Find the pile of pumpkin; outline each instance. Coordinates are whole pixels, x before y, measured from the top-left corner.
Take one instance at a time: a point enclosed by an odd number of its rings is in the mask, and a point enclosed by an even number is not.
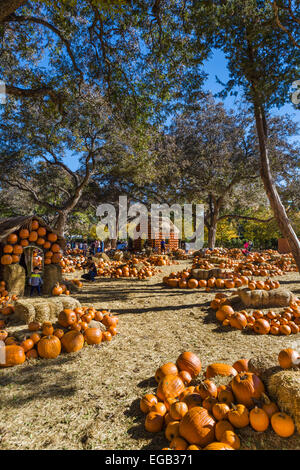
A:
[[[52,232],[48,232],[45,227],[42,227],[37,220],[33,220],[31,224],[30,230],[23,228],[16,232],[9,234],[6,240],[6,243],[3,247],[3,254],[0,261],[2,265],[8,265],[19,262],[21,254],[23,253],[23,248],[27,246],[31,243],[34,243],[44,250],[44,264],[59,263],[62,257],[60,244],[56,243],[58,238],[56,234]]]
[[[46,359],[52,359],[58,357],[62,350],[68,353],[76,352],[82,349],[85,343],[89,345],[98,345],[102,342],[111,341],[113,336],[117,335],[117,330],[118,318],[107,311],[101,311],[97,310],[93,307],[80,307],[73,310],[69,309],[65,309],[59,314],[58,323],[56,326],[49,322],[40,323],[35,321],[28,324],[28,330],[31,332],[20,343],[14,336],[10,336],[6,329],[0,330],[0,341],[4,341],[5,345],[5,364],[0,363],[0,367],[9,367],[24,363],[26,359],[35,359],[39,357]],[[101,323],[104,331],[98,326],[88,326],[94,320]]]
[[[140,401],[140,410],[146,414],[145,429],[149,432],[164,432],[169,444],[164,450],[234,450],[240,448],[240,439],[236,431],[249,425],[256,431],[261,432],[266,431],[270,425],[277,435],[284,437],[289,437],[295,432],[295,426],[291,417],[285,413],[280,411],[276,403],[271,401],[265,392],[264,384],[258,376],[248,371],[248,361],[244,359],[239,360],[231,366],[226,364],[217,363],[209,365],[206,370],[204,379],[198,382],[196,380],[201,370],[201,362],[198,356],[191,352],[185,352],[180,355],[175,363],[167,363],[158,368],[155,375],[158,386],[155,394],[150,393],[145,395]],[[229,384],[218,386],[213,379],[218,376],[225,376],[232,377]]]
[[[241,276],[238,274],[233,274],[226,279],[212,277],[207,280],[205,279],[198,280],[192,277],[191,269],[187,269],[177,273],[173,272],[168,276],[163,277],[163,283],[169,287],[184,288],[206,288],[207,293],[212,288],[227,289],[238,288],[243,286],[253,290],[259,289],[270,290],[280,288],[280,283],[276,280],[266,279],[265,281],[261,280],[256,281],[245,276]]]
[[[13,313],[14,311],[14,306],[13,302],[15,302],[18,298],[18,296],[14,294],[10,296],[8,291],[6,285],[5,281],[0,281],[0,314],[5,315],[9,315]]]
[[[284,308],[283,312],[276,312],[272,310],[265,312],[261,310],[253,310],[251,313],[244,310],[237,312],[229,305],[227,297],[221,294],[217,294],[216,298],[211,302],[211,307],[216,310],[216,318],[224,326],[230,326],[236,329],[243,330],[247,328],[252,330],[258,334],[287,335],[300,333],[300,300],[297,300],[290,302],[289,307]]]
[[[66,295],[70,295],[70,291],[65,284],[61,283],[56,283],[52,290],[52,295],[54,296],[58,296],[63,294]],[[79,288],[82,288],[83,284],[82,281],[81,281],[77,279],[73,279],[72,281],[71,279],[72,284],[73,284]]]

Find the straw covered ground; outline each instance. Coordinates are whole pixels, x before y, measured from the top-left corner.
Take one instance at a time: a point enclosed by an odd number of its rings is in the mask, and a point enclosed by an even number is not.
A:
[[[139,398],[144,394],[153,390],[155,386],[153,375],[157,367],[163,363],[176,360],[181,351],[189,350],[198,354],[202,361],[204,371],[209,362],[232,362],[238,359],[264,355],[276,365],[278,351],[284,347],[298,347],[300,342],[300,335],[288,337],[260,336],[220,327],[216,322],[214,312],[207,307],[215,294],[194,290],[169,289],[160,284],[163,274],[185,267],[188,263],[182,260],[179,266],[163,267],[163,273],[147,281],[101,279],[94,283],[86,283],[80,293],[72,295],[85,305],[94,304],[97,308],[108,309],[119,314],[118,335],[109,343],[102,344],[98,347],[87,347],[77,354],[60,355],[56,360],[40,360],[28,362],[21,366],[0,371],[1,398],[0,449],[160,449],[167,444],[162,432],[156,435],[147,433],[143,427],[144,416],[139,410]],[[243,449],[300,449],[299,433],[288,439],[279,438],[270,430],[264,433],[257,433],[247,428],[239,432]],[[280,278],[281,285],[300,295],[299,275],[292,274]]]

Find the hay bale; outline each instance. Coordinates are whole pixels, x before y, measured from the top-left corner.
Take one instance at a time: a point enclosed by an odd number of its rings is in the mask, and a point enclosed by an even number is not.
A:
[[[207,280],[213,277],[218,278],[225,279],[229,276],[227,275],[232,272],[231,270],[219,268],[213,268],[211,269],[192,269],[191,273],[193,277],[199,280],[203,279]]]
[[[69,296],[58,296],[60,297],[43,298],[21,299],[15,302],[15,315],[22,321],[27,324],[32,321],[38,321],[42,323],[48,321],[55,322],[59,314],[64,308],[68,308],[72,309],[80,307],[80,302],[76,299]]]
[[[114,254],[113,259],[117,261],[121,261],[124,257],[124,255],[122,251],[116,251]]]
[[[270,291],[260,290],[253,290],[253,291],[248,288],[242,288],[238,290],[238,294],[241,300],[246,307],[251,307],[255,308],[262,307],[284,307],[288,306],[290,302],[294,300],[295,298],[294,294],[286,289],[275,289]]]
[[[300,370],[297,368],[286,370],[281,369],[279,365],[275,365],[271,358],[261,357],[251,358],[248,364],[248,367],[250,371],[260,376],[266,387],[268,395],[276,402],[281,410],[293,417],[298,432],[300,432]]]
[[[6,265],[2,266],[1,271],[1,278],[6,284],[7,289],[10,294],[14,294],[20,296],[24,295],[26,279],[26,275],[25,270],[20,264],[16,263],[17,264]]]
[[[45,265],[43,277],[43,285],[42,290],[44,295],[51,295],[53,287],[58,283],[62,283],[62,270],[60,266],[61,265],[53,264],[48,264],[50,265]]]
[[[27,324],[35,319],[35,309],[33,304],[30,300],[26,299],[20,299],[15,302],[15,315],[22,321]]]
[[[89,329],[90,328],[97,328],[101,330],[102,331],[106,331],[106,329],[105,325],[104,325],[100,322],[93,320],[88,324]]]
[[[270,395],[278,404],[281,410],[291,415],[294,419],[297,430],[300,434],[300,370],[282,370],[270,376],[268,383],[268,390]]]
[[[81,306],[80,302],[76,299],[70,296],[61,295],[59,298],[63,305],[63,308],[73,309],[78,308]]]
[[[101,253],[99,257],[100,258],[104,260],[105,261],[109,262],[110,260],[109,256],[105,253]]]

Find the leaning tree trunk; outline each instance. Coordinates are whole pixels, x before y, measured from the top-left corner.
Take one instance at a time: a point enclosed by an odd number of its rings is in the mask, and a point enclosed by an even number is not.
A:
[[[300,273],[300,245],[299,240],[288,217],[277,190],[271,172],[267,144],[267,134],[265,118],[263,109],[259,105],[255,105],[255,117],[259,143],[260,153],[260,173],[270,204],[282,235],[287,239],[292,253],[299,271]]]
[[[2,22],[6,17],[15,12],[18,8],[27,3],[26,0],[3,0],[1,1],[0,2],[0,22]]]

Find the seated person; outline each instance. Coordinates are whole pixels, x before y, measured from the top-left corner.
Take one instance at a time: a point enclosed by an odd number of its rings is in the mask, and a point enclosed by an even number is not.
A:
[[[96,276],[97,276],[97,268],[91,257],[89,257],[88,260],[87,264],[84,267],[88,269],[88,272],[87,273],[82,275],[82,278],[86,280],[93,281],[94,281]]]

